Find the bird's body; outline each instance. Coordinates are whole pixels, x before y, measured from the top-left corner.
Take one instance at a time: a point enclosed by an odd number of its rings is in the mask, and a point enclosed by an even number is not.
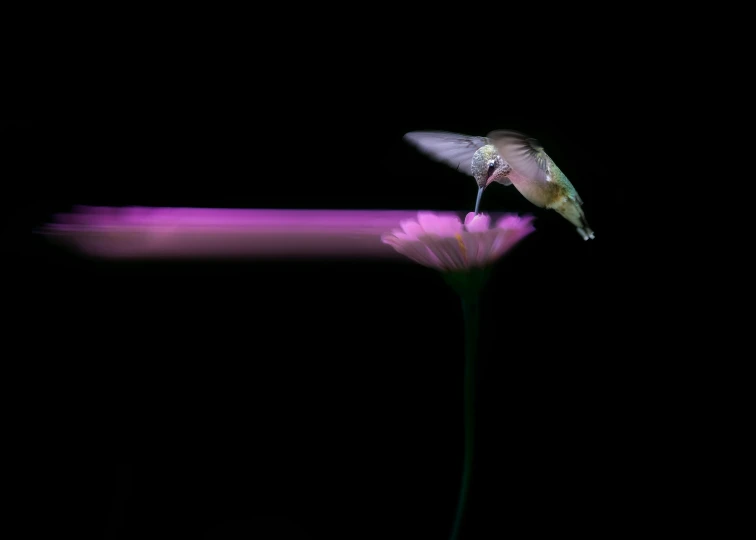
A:
[[[526,199],[536,206],[553,209],[575,226],[579,234],[586,240],[593,238],[594,234],[587,222],[582,207],[582,201],[572,184],[535,139],[513,131],[498,130],[492,132],[486,137],[476,137],[445,132],[411,132],[405,135],[406,139],[431,157],[456,168],[466,174],[473,176],[479,188],[475,210],[476,214],[483,191],[493,181],[506,185],[512,184]]]

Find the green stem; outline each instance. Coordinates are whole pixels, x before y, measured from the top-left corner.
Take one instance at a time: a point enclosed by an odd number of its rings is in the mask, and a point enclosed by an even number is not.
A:
[[[465,362],[464,385],[464,430],[465,434],[464,459],[462,481],[454,525],[451,540],[458,540],[464,515],[468,500],[473,464],[475,421],[474,399],[475,379],[475,364],[477,352],[479,313],[479,296],[477,291],[461,295],[465,329]]]

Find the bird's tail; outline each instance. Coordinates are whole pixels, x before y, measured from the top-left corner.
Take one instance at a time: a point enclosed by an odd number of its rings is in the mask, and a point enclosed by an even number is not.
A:
[[[554,206],[553,209],[555,210],[576,227],[577,231],[584,240],[594,239],[594,233],[587,221],[584,213],[579,202],[574,199],[569,198],[564,200],[559,204]]]
[[[580,225],[576,227],[578,233],[582,236],[584,240],[594,239],[594,233],[589,225],[581,208],[578,205],[579,213],[579,219]]]
[[[591,228],[586,225],[585,227],[579,227],[577,228],[577,232],[582,236],[584,240],[593,239],[595,238],[594,233]]]

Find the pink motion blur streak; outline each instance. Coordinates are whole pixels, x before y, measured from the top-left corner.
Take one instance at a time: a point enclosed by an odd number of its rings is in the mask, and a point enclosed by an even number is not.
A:
[[[77,207],[72,212],[56,215],[53,221],[37,231],[52,241],[62,244],[88,256],[120,259],[190,258],[282,258],[299,257],[402,258],[393,248],[381,242],[381,235],[399,226],[401,220],[417,218],[417,211],[373,210],[302,210],[116,207]]]

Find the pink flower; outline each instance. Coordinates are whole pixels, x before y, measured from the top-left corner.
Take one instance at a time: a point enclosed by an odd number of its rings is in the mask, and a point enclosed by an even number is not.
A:
[[[383,242],[392,246],[395,250],[422,265],[444,271],[457,271],[487,266],[502,256],[523,238],[535,230],[531,223],[533,216],[520,217],[515,215],[507,215],[499,219],[494,227],[490,227],[491,217],[485,214],[468,213],[463,224],[457,216],[452,214],[437,214],[429,212],[419,212],[416,220],[405,220],[400,223],[401,229],[382,236]]]

